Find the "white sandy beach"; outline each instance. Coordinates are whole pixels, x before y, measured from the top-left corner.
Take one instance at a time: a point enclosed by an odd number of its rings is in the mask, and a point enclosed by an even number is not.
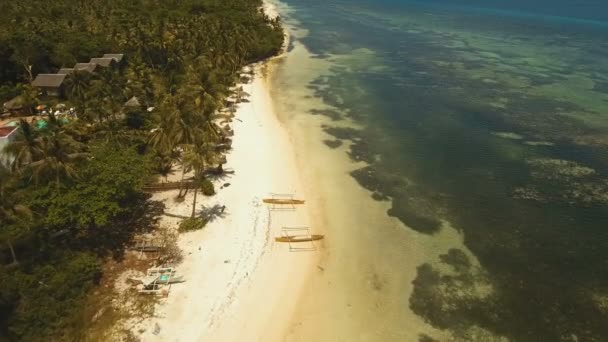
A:
[[[253,82],[242,85],[248,101],[239,104],[231,126],[234,131],[232,149],[227,156],[226,170],[233,169],[235,173],[214,181],[217,194],[207,198],[199,195],[197,210],[225,205],[224,213],[207,224],[203,230],[179,235],[178,245],[184,257],[176,271],[186,277],[186,282],[173,285],[168,296],[156,306],[154,317],[131,327],[133,333],[145,341],[281,341],[287,332],[300,293],[319,255],[316,251],[294,252],[285,244],[275,242],[273,237],[281,235],[283,226],[308,226],[310,222],[310,207],[305,205],[293,210],[271,211],[261,200],[273,193],[290,193],[301,199],[306,192],[301,183],[290,139],[274,112],[267,81],[262,74],[265,64],[255,65]],[[178,191],[169,191],[154,195],[153,199],[165,202],[167,213],[189,217],[192,209],[192,191],[181,204],[174,201]],[[180,219],[164,216],[160,225],[177,229]],[[278,15],[273,6],[267,3],[264,11],[271,17]],[[318,249],[322,248],[322,242],[315,245]],[[315,227],[310,227],[311,233],[316,232]]]
[[[257,67],[255,81],[242,87],[250,95],[249,102],[240,104],[232,127],[235,132],[232,151],[228,154],[225,168],[235,170],[235,174],[215,182],[217,195],[207,198],[201,196],[196,210],[217,205],[226,205],[223,217],[218,217],[200,231],[182,234],[178,243],[184,255],[184,261],[176,267],[179,273],[187,278],[185,283],[173,285],[169,296],[157,306],[154,317],[131,329],[145,341],[274,341],[281,340],[293,313],[298,295],[318,252],[291,252],[286,244],[276,243],[274,237],[280,235],[283,226],[306,226],[310,222],[307,205],[292,211],[271,211],[260,201],[271,193],[288,193],[303,194],[289,138],[277,119],[272,107],[265,79],[261,76]],[[189,193],[183,203],[174,203],[176,190],[155,195],[155,200],[164,200],[167,205],[166,212],[187,216],[191,211],[193,193]],[[179,220],[171,217],[163,217],[162,225],[176,227]],[[228,182],[229,187],[219,188]]]

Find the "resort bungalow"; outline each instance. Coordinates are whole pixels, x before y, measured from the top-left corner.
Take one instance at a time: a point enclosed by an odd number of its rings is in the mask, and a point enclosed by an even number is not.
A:
[[[8,167],[12,161],[12,157],[5,153],[5,147],[12,141],[16,138],[19,126],[5,126],[0,128],[0,163]]]
[[[117,65],[118,63],[116,59],[108,57],[109,58],[91,58],[89,62],[97,65],[101,67],[113,67]]]
[[[62,92],[62,86],[66,76],[65,74],[38,74],[32,83],[32,85],[40,90],[44,94],[50,96],[60,96]]]
[[[61,74],[68,75],[74,71],[74,69],[72,68],[61,68],[57,73],[57,74]]]
[[[74,66],[73,70],[77,71],[81,71],[94,72],[97,66],[97,64],[93,63],[78,63]]]
[[[105,54],[104,53],[103,58],[113,58],[116,62],[120,64],[123,60],[124,56],[124,54]]]

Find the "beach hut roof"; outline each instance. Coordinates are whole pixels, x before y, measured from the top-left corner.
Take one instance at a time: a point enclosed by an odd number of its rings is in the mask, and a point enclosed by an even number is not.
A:
[[[32,83],[33,86],[38,87],[55,88],[59,88],[63,82],[66,76],[65,74],[39,74]]]
[[[124,56],[124,54],[105,54],[104,53],[103,58],[112,58],[117,62],[121,62]]]
[[[73,69],[77,71],[85,71],[92,72],[96,69],[97,65],[98,64],[92,63],[76,63]]]
[[[73,72],[75,70],[72,68],[62,68],[56,73],[59,74],[63,74],[67,75]]]
[[[124,104],[125,107],[139,107],[142,105],[136,96],[134,96],[131,98],[126,102]]]
[[[93,63],[103,67],[108,67],[112,65],[112,63],[116,63],[116,59],[112,58],[91,58],[89,62],[89,63]]]
[[[6,110],[13,110],[22,108],[23,105],[21,96],[17,96],[4,103],[3,105]]]

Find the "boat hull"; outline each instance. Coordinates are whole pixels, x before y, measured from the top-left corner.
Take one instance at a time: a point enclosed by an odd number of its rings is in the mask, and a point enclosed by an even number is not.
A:
[[[269,204],[287,205],[304,204],[305,202],[305,200],[301,200],[283,199],[263,199],[263,202]]]
[[[277,237],[276,236],[275,241],[280,242],[290,242],[288,243],[306,242],[320,240],[324,238],[324,235],[311,235],[309,236],[285,236]]]

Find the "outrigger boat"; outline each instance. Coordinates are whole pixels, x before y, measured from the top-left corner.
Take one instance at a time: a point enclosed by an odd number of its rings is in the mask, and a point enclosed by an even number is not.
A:
[[[306,242],[320,240],[324,238],[324,235],[320,235],[312,234],[314,235],[310,235],[288,236],[283,236],[277,237],[276,236],[275,241],[280,242],[290,242],[288,243]]]
[[[178,276],[174,277],[169,275],[162,275],[158,276],[148,276],[141,278],[129,278],[129,280],[136,284],[141,284],[145,287],[149,287],[156,284],[161,285],[170,284],[181,283],[185,281],[182,276]]]
[[[305,200],[290,199],[280,198],[265,198],[267,199],[263,199],[263,203],[272,204],[285,205],[289,205],[304,204]]]
[[[140,242],[131,247],[132,251],[133,250],[144,252],[156,252],[161,251],[163,247],[159,245],[149,244],[145,242]]]

